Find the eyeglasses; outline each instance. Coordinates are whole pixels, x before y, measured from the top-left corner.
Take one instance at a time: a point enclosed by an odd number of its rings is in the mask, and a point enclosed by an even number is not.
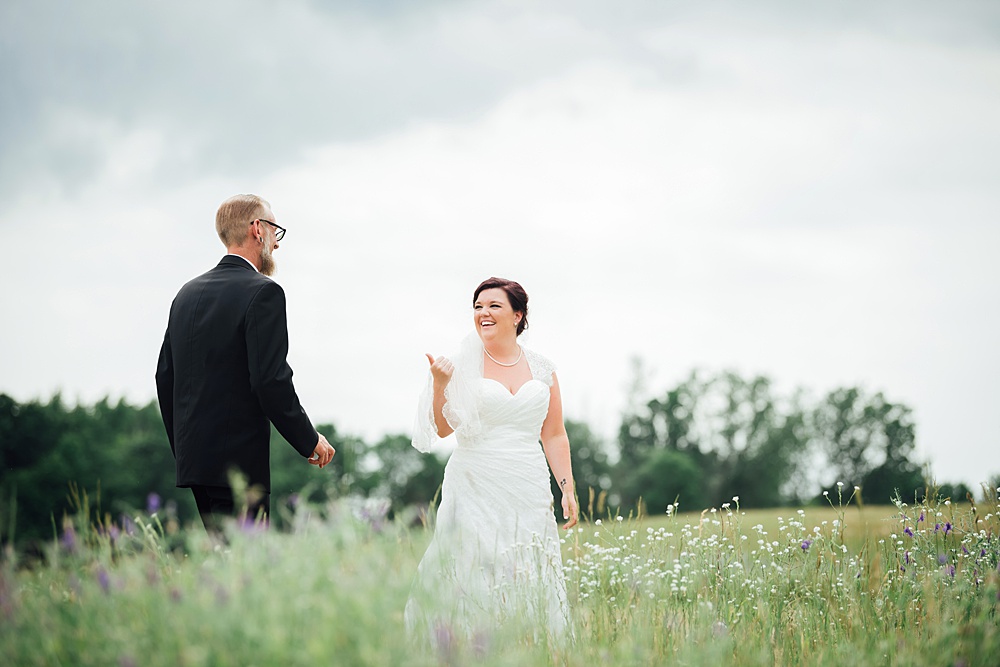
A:
[[[271,221],[263,219],[257,219],[261,222],[265,222],[275,228],[276,231],[275,236],[275,241],[281,241],[283,238],[287,230],[284,228]]]

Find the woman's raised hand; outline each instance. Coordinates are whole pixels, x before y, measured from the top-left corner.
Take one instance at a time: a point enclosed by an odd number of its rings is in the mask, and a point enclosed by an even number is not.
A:
[[[430,364],[430,368],[433,378],[434,384],[443,389],[449,382],[454,372],[454,366],[446,357],[440,356],[435,359],[431,354],[425,353]]]

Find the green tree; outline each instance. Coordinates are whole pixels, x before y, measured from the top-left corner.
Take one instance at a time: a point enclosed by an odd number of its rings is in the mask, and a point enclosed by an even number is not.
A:
[[[641,464],[652,451],[663,448],[679,451],[696,452],[700,450],[698,436],[694,427],[694,415],[700,399],[705,392],[706,384],[695,371],[685,380],[665,393],[662,399],[654,398],[640,406],[634,406],[623,418],[618,440],[621,466],[628,468]]]
[[[60,422],[65,412],[62,406],[61,397],[57,394],[46,404],[31,402],[22,405],[6,394],[0,394],[0,475],[6,476],[13,471],[22,470],[35,464],[56,446],[60,430]]]
[[[690,453],[667,449],[658,449],[647,458],[634,474],[634,492],[639,494],[645,513],[654,515],[665,513],[667,506],[676,502],[686,509],[700,509],[706,506],[705,486],[703,482],[703,472]]]
[[[591,490],[597,498],[611,487],[611,467],[605,445],[597,438],[586,424],[567,419],[565,423],[570,444],[571,460],[577,494],[582,512],[586,512]],[[555,479],[550,474],[550,480],[554,503],[554,511],[557,518],[562,519],[561,501],[562,495]]]
[[[968,498],[975,498],[972,490],[965,483],[960,482],[956,483],[944,483],[937,486],[937,496],[942,499],[950,499],[956,501],[964,501]]]
[[[68,497],[70,483],[88,494],[93,509],[114,518],[145,508],[150,494],[156,494],[165,510],[182,518],[196,516],[189,492],[175,488],[173,478],[174,463],[155,403],[137,408],[121,400],[114,404],[106,398],[89,407],[79,405],[69,409],[57,394],[46,403],[35,401],[19,404],[8,396],[0,397],[0,439],[5,463],[0,473],[0,501],[3,505],[3,526],[6,540],[11,538],[9,526],[14,526],[14,536],[20,541],[35,541],[50,538],[69,506]]]
[[[619,435],[623,456],[615,470],[616,488],[625,507],[633,506],[640,496],[649,497],[650,476],[640,477],[636,472],[655,461],[651,470],[663,471],[664,462],[672,459],[657,456],[659,451],[667,451],[686,454],[685,461],[698,469],[699,493],[687,493],[687,500],[718,506],[738,494],[744,506],[773,506],[787,503],[795,497],[798,479],[807,460],[812,438],[798,394],[787,400],[773,397],[770,380],[760,375],[746,379],[733,372],[722,372],[711,378],[694,373],[675,387],[624,416]]]
[[[654,398],[640,405],[636,399],[631,399],[632,407],[623,417],[618,436],[619,459],[613,469],[612,477],[614,492],[612,502],[626,508],[634,507],[645,490],[635,474],[656,452],[663,450],[685,452],[702,472],[706,465],[706,457],[700,448],[695,423],[695,413],[706,384],[693,372],[690,377],[666,392],[662,398]]]
[[[363,488],[365,475],[360,473],[361,464],[370,449],[360,438],[340,433],[333,424],[319,424],[316,430],[323,434],[337,452],[330,464],[321,470],[307,462],[272,426],[270,446],[271,462],[271,497],[272,511],[280,527],[281,508],[293,506],[300,502],[320,504],[352,492],[366,494],[369,489]]]
[[[807,425],[807,417],[797,400],[793,399],[781,413],[772,412],[766,426],[766,431],[758,440],[736,454],[736,464],[731,470],[727,485],[730,492],[716,497],[715,503],[727,502],[732,495],[740,496],[741,505],[749,507],[775,507],[798,501],[807,481],[804,471],[808,461],[812,437]]]
[[[697,427],[703,434],[702,444],[711,468],[706,470],[707,500],[711,505],[720,505],[735,495],[739,495],[744,506],[759,506],[765,499],[774,502],[779,499],[765,497],[770,494],[757,492],[757,487],[765,486],[778,489],[784,481],[785,470],[767,465],[781,449],[773,445],[773,434],[777,431],[780,418],[776,413],[768,379],[760,376],[746,380],[732,372],[723,372],[707,383],[701,398]]]
[[[387,435],[371,448],[371,452],[377,462],[364,485],[370,490],[368,494],[390,499],[394,513],[410,505],[426,505],[435,497],[443,480],[445,462],[434,453],[422,453],[413,448],[410,443],[410,437],[405,435]]]
[[[858,387],[838,388],[829,393],[817,408],[815,414],[817,434],[823,445],[833,477],[847,485],[861,485],[864,502],[885,503],[897,492],[905,500],[923,492],[923,479],[919,465],[912,460],[915,447],[915,426],[910,408],[888,401],[882,393],[868,395]]]

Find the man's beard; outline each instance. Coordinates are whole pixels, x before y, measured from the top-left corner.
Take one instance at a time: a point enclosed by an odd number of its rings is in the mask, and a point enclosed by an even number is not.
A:
[[[276,268],[276,264],[271,250],[266,243],[265,243],[261,250],[261,274],[270,277],[275,273]]]

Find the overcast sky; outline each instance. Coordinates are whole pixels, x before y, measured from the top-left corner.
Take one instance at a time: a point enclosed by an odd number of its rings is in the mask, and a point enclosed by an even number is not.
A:
[[[801,386],[817,396],[838,386],[858,385],[914,408],[920,453],[941,481],[979,482],[999,472],[1000,319],[1000,2],[531,2],[109,1],[85,3],[7,0],[0,5],[0,224],[8,267],[0,342],[0,390],[22,400],[53,395],[89,402],[106,395],[144,402],[154,397],[153,373],[171,299],[184,282],[214,265],[224,251],[214,232],[214,210],[229,195],[251,191],[267,198],[288,234],[276,256],[288,300],[292,366],[302,401],[313,419],[368,438],[408,430],[427,367],[423,352],[448,353],[471,327],[471,290],[491,274],[520,280],[531,296],[531,329],[524,342],[557,362],[567,413],[611,439],[625,403],[632,357],[645,360],[649,392],[660,393],[696,368],[766,374],[784,393]]]

